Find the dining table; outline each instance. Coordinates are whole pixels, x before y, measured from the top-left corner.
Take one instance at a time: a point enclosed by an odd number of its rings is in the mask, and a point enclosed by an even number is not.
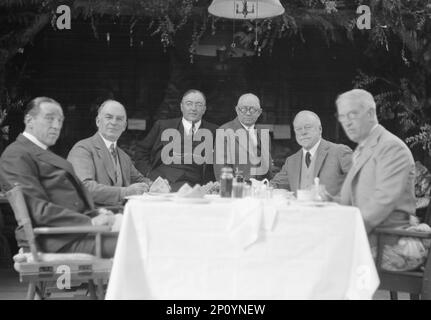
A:
[[[358,208],[319,201],[298,201],[281,197],[275,198],[221,198],[217,195],[200,198],[183,198],[166,195],[131,196],[125,206],[112,268],[105,299],[196,300],[230,300],[341,299],[371,299],[380,284],[361,214]]]

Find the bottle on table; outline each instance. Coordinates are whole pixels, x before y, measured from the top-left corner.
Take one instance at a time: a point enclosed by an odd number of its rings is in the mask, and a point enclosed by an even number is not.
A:
[[[244,182],[244,178],[242,172],[237,167],[235,171],[235,176],[233,180],[232,191],[232,197],[237,198],[242,198],[243,196]]]
[[[224,198],[230,198],[232,195],[233,174],[233,171],[231,167],[225,167],[221,169],[220,184],[220,196]]]

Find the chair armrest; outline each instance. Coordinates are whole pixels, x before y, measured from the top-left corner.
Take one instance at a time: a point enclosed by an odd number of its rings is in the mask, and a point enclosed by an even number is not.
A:
[[[34,234],[38,235],[61,234],[73,234],[96,233],[110,233],[111,231],[111,227],[105,226],[72,226],[70,227],[41,227],[33,229],[34,233]]]
[[[431,232],[408,231],[407,230],[399,229],[397,229],[377,228],[376,227],[375,232],[378,236],[379,234],[384,235],[393,235],[409,237],[424,238],[431,238]]]

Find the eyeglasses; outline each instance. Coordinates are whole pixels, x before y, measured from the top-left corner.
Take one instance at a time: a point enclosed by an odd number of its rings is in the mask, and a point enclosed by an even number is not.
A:
[[[249,113],[252,115],[253,115],[261,111],[261,109],[253,106],[238,106],[239,111],[244,114],[248,112]]]
[[[361,115],[361,112],[357,111],[351,111],[346,114],[340,114],[336,113],[335,116],[339,122],[344,122],[348,120],[350,120],[349,121],[358,119]]]

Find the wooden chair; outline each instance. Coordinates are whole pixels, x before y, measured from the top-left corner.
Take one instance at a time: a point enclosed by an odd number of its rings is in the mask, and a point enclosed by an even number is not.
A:
[[[46,296],[46,289],[48,285],[56,285],[60,276],[64,274],[65,266],[70,272],[70,278],[72,286],[88,283],[88,290],[92,299],[104,299],[103,283],[108,281],[112,264],[112,259],[101,259],[101,249],[102,235],[107,233],[112,234],[109,227],[101,226],[42,227],[40,228],[33,228],[23,193],[20,186],[16,186],[6,193],[10,204],[14,212],[18,225],[23,227],[27,239],[30,247],[30,253],[26,253],[25,260],[21,254],[21,259],[14,257],[15,262],[14,266],[20,277],[20,281],[29,283],[27,295],[27,299],[34,299],[36,295],[43,300]],[[58,235],[60,234],[91,234],[95,236],[96,254],[94,255],[78,253],[39,253],[36,241],[36,237],[40,235]]]
[[[431,300],[431,250],[429,250],[427,259],[425,262],[424,267],[413,271],[391,271],[385,270],[381,267],[383,252],[383,238],[386,236],[394,236],[413,237],[423,239],[431,239],[431,233],[420,232],[395,229],[389,229],[377,228],[375,231],[378,237],[378,250],[376,263],[380,279],[380,284],[379,289],[385,290],[389,290],[391,300],[398,300],[398,292],[406,292],[410,294],[410,298],[415,300],[420,299],[427,300]]]

